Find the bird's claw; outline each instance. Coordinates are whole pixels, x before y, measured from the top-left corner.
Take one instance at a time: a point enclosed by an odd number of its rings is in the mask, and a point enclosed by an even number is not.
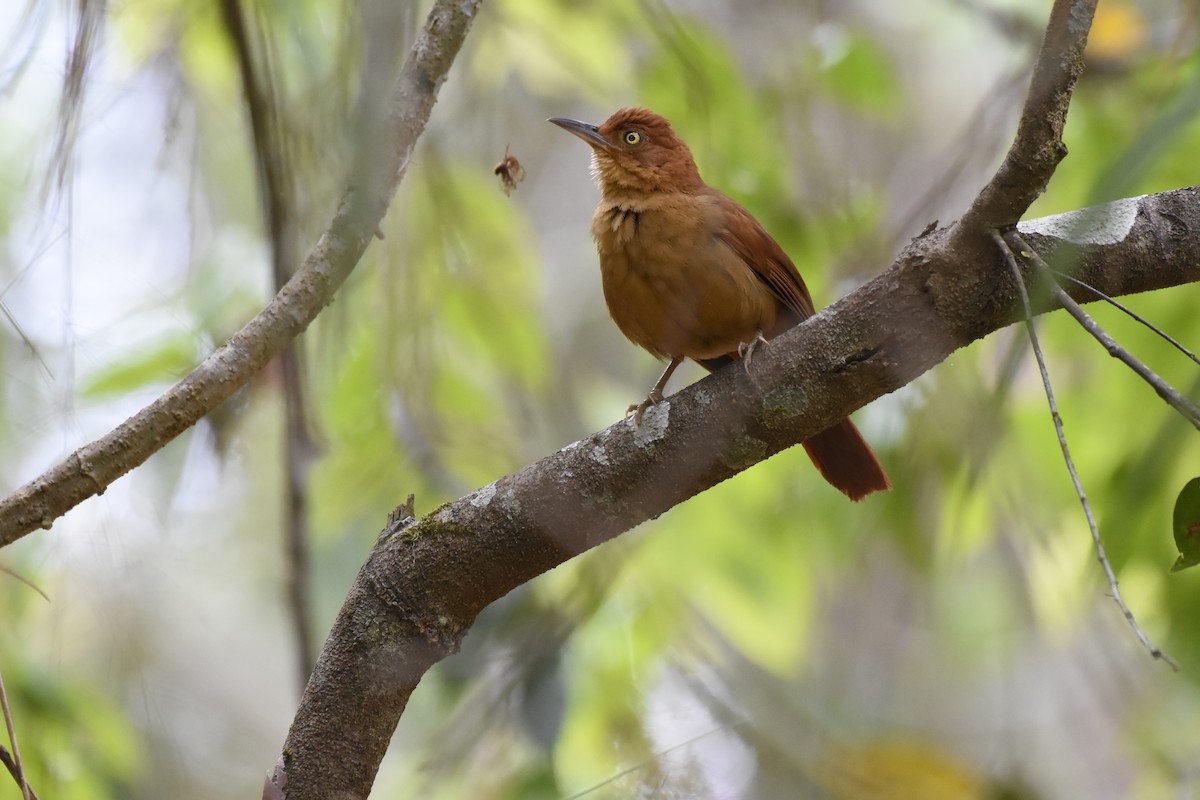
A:
[[[757,330],[753,338],[748,342],[738,344],[738,355],[742,360],[745,369],[748,375],[754,353],[759,347],[768,343],[764,337],[761,330]]]
[[[634,427],[639,427],[644,412],[650,407],[662,402],[664,398],[660,390],[654,389],[640,404],[631,404],[628,408],[625,415],[627,419],[631,413],[634,415]]]

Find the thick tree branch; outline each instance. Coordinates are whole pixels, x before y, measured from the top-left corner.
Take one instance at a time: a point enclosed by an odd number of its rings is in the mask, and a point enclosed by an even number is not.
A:
[[[367,797],[376,770],[411,692],[431,665],[454,651],[479,612],[513,588],[822,430],[875,399],[904,386],[960,348],[1023,317],[1019,291],[999,252],[985,262],[956,249],[948,229],[916,238],[885,273],[758,351],[749,379],[739,363],[719,371],[648,411],[639,429],[624,420],[415,521],[410,518],[390,523],[353,585],[311,677],[285,745],[280,779],[286,777],[288,800]],[[1192,187],[1090,210],[1088,218],[1110,220],[1102,235],[1065,226],[1059,217],[1023,225],[1025,241],[1051,263],[1071,262],[1079,279],[1111,296],[1200,281],[1200,190]],[[1047,298],[1033,298],[1039,313],[1055,308]],[[1095,296],[1079,287],[1071,293],[1085,303]]]
[[[413,148],[428,119],[438,91],[464,39],[481,0],[437,0],[395,84],[379,124],[367,126],[375,132],[358,161],[353,178],[330,225],[297,272],[264,310],[169,391],[105,436],[78,449],[62,462],[0,501],[0,547],[38,528],[49,528],[57,518],[87,498],[100,493],[233,394],[312,322],[352,271],[366,249],[390,203]],[[370,108],[374,98],[364,98],[364,107]]]

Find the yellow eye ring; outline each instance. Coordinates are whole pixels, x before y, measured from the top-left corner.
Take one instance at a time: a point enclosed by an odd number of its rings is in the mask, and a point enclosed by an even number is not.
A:
[[[631,146],[636,146],[641,142],[642,138],[641,134],[637,131],[631,129],[624,134],[623,139],[626,145]]]

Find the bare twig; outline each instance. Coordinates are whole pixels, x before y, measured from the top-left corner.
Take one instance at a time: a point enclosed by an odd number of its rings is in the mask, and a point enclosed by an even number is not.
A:
[[[1179,670],[1178,663],[1151,642],[1124,601],[1118,587],[1118,582],[1105,551],[1092,510],[1076,470],[1069,450],[1045,361],[1033,321],[1033,312],[1022,274],[1012,247],[998,231],[993,231],[992,236],[1008,264],[1019,292],[1025,316],[1024,322],[1038,366],[1062,454],[1088,524],[1097,558],[1103,569],[1109,583],[1111,595],[1139,640],[1155,659],[1162,660],[1174,670]],[[1020,251],[1026,259],[1033,252],[1024,246]]]
[[[34,583],[16,571],[6,565],[0,564],[0,572],[7,574],[29,587],[39,594],[49,603],[50,599],[44,591]]]
[[[22,342],[34,357],[49,377],[53,378],[53,373],[37,346],[24,330],[16,316],[0,295],[0,315],[6,318]]]
[[[662,749],[656,751],[648,757],[624,769],[618,771],[597,783],[564,797],[563,800],[582,800],[590,795],[608,787],[625,777],[653,766],[670,754],[691,746],[708,737],[742,727],[746,721],[742,720],[735,724],[721,724]],[[659,784],[660,791],[669,776],[664,775]],[[657,790],[651,797],[663,796]]]
[[[24,800],[34,800],[34,795],[26,779],[22,762],[13,720],[2,675],[0,675],[0,711],[2,711],[10,743],[12,747],[12,764],[9,769],[21,789]]]
[[[1154,389],[1159,396],[1200,431],[1200,408],[1122,347],[1072,298],[1054,280],[1048,265],[1022,238],[1015,230],[1005,234],[1006,250],[1015,250],[1030,262],[1057,302],[1080,323],[1083,328],[1103,345],[1110,355],[1128,366]]]
[[[3,764],[15,781],[21,786],[22,782],[17,764],[13,757],[6,748],[0,745],[0,764]],[[23,787],[28,788],[30,800],[39,800],[37,793],[25,782]]]
[[[1154,324],[1114,298],[1102,292],[1088,284],[1058,270],[1052,270],[1053,274],[1059,278],[1066,280],[1086,290],[1094,296],[1099,298],[1121,311],[1156,334],[1170,344],[1196,364],[1200,366],[1200,358],[1184,345]]]

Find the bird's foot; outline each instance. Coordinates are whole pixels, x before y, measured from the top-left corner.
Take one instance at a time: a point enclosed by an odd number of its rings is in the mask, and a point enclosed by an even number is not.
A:
[[[748,342],[738,344],[738,355],[742,360],[745,369],[748,376],[754,352],[760,347],[768,343],[764,337],[761,330],[757,330],[753,338]]]
[[[634,414],[634,427],[639,427],[644,412],[649,408],[663,401],[664,398],[662,392],[656,386],[641,403],[630,405],[626,412],[626,419],[630,414]]]

